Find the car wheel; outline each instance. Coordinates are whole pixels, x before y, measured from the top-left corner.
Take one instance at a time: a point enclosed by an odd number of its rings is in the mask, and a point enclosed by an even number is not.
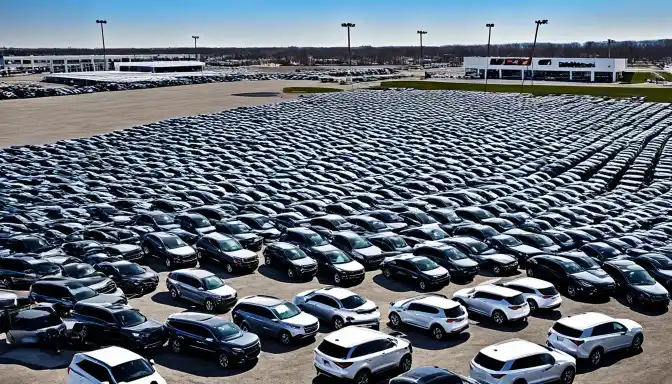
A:
[[[280,340],[283,345],[290,345],[292,342],[292,338],[290,333],[286,331],[284,331],[280,333]]]
[[[229,273],[233,273],[234,269],[233,270],[233,265],[231,263],[227,263],[226,266],[226,271]]]
[[[165,265],[167,269],[171,269],[172,267],[172,261],[168,258],[166,258],[164,264],[165,262]]]
[[[88,330],[86,326],[82,326],[80,329],[79,333],[80,339],[80,343],[85,344],[86,344],[86,340],[88,339]]]
[[[643,342],[643,335],[641,334],[637,334],[633,339],[632,343],[631,348],[633,351],[637,351],[641,349]]]
[[[265,265],[270,266],[272,263],[271,259],[267,257],[266,257],[264,261],[265,263]]]
[[[213,312],[215,309],[215,305],[212,299],[206,299],[205,302],[205,309],[210,312]]]
[[[203,259],[201,258],[203,257],[201,252],[199,251],[195,254],[197,255],[197,259],[199,260]]]
[[[181,351],[181,344],[179,340],[177,339],[172,339],[170,344],[172,349],[175,353],[180,353]]]
[[[333,328],[336,330],[342,329],[345,325],[345,324],[342,318],[338,317],[335,317],[332,322]]]
[[[390,272],[389,268],[385,268],[384,267],[383,272],[384,277],[389,278],[387,279],[391,278],[391,270]]]
[[[399,369],[403,372],[406,372],[410,370],[412,366],[412,358],[410,354],[406,354],[401,360],[399,365]]]
[[[288,278],[293,279],[295,276],[295,274],[293,270],[294,269],[288,268],[287,273]]]
[[[249,325],[248,327],[247,323],[243,322],[240,325],[240,329],[245,332],[249,332],[250,331],[249,329]]]
[[[151,256],[152,253],[151,252],[150,248],[146,245],[144,245],[143,248],[143,252],[145,256]]]
[[[371,376],[370,372],[366,371],[360,371],[355,375],[354,382],[357,384],[369,384],[370,382]]]
[[[537,302],[531,299],[527,301],[530,309],[530,312],[533,313],[537,311],[538,309],[538,307]]]
[[[633,306],[635,302],[634,295],[633,297],[632,293],[628,292],[627,294],[626,292],[625,299],[626,301],[629,306]]]
[[[527,276],[530,277],[534,277],[534,271],[530,268],[529,267],[526,271]]]
[[[570,367],[565,369],[561,375],[561,384],[572,384],[574,380],[575,376],[575,372],[574,368]]]
[[[335,273],[334,276],[334,283],[338,285],[339,284],[341,283],[341,277],[339,273]]]
[[[601,347],[598,347],[591,352],[588,359],[591,365],[595,366],[599,366],[601,362],[603,355],[603,351]]]
[[[170,290],[170,292],[172,299],[176,300],[180,298],[179,292],[178,292],[176,288],[172,287]]]
[[[396,312],[392,312],[391,314],[390,312],[389,318],[391,325],[395,327],[400,326],[402,323],[402,321],[400,317]]]
[[[219,355],[218,360],[220,367],[224,368],[228,368],[230,364],[230,362],[228,356],[225,354],[223,353]]]
[[[492,268],[492,272],[494,276],[499,276],[501,274],[501,270],[500,266],[496,265],[495,264]]]
[[[430,330],[432,335],[434,339],[438,340],[442,340],[445,336],[445,332],[443,328],[441,326],[437,325],[433,325]]]
[[[421,280],[419,283],[419,289],[422,291],[426,291],[427,288],[426,283],[426,282]]]
[[[577,292],[575,287],[573,285],[569,285],[567,288],[567,293],[569,297],[573,297],[572,298],[577,296]]]
[[[492,317],[493,321],[498,325],[502,325],[506,322],[506,318],[505,314],[501,311],[499,310],[497,310],[493,312]]]
[[[0,285],[1,287],[9,289],[11,286],[12,285],[11,278],[7,277],[2,277],[4,278],[0,279]]]

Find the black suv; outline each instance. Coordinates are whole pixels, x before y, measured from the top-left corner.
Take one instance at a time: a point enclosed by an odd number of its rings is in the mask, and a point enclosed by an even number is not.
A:
[[[93,289],[99,293],[107,294],[116,292],[117,288],[115,282],[102,273],[98,271],[93,267],[86,263],[75,263],[62,266],[62,277],[48,277],[44,280],[60,279],[58,278],[75,280],[92,289]]]
[[[48,249],[52,247],[45,239],[39,236],[31,235],[20,235],[11,237],[4,242],[3,246],[8,249],[13,253],[30,253],[39,252]]]
[[[73,329],[79,336],[82,343],[91,342],[96,345],[114,345],[136,350],[146,350],[164,345],[168,337],[163,325],[155,320],[148,319],[135,309],[128,305],[104,303],[105,304],[81,303],[76,303],[72,311],[72,317],[76,323]]]
[[[257,251],[261,250],[263,243],[263,237],[251,232],[251,228],[246,224],[238,220],[231,220],[229,221],[224,221],[216,222],[215,225],[217,232],[228,235],[234,238],[245,248],[256,252]]]
[[[374,245],[363,237],[351,231],[333,232],[332,235],[332,244],[369,269],[377,269],[384,258],[381,249]]]
[[[399,278],[407,280],[412,283],[416,283],[421,291],[426,291],[433,288],[440,289],[449,284],[450,280],[450,276],[447,270],[427,257],[417,256],[410,254],[388,258],[382,263],[381,267],[383,274],[386,278]]]
[[[0,286],[4,288],[10,288],[14,286],[27,286],[44,277],[59,275],[60,269],[57,265],[45,260],[36,259],[28,257],[5,257],[0,259]]]
[[[397,234],[393,232],[384,232],[373,235],[366,237],[371,243],[375,245],[379,248],[384,252],[388,253],[393,252],[401,253],[408,252],[412,252],[413,249],[408,245],[402,237]]]
[[[611,260],[604,263],[603,268],[614,280],[616,284],[616,292],[624,295],[626,303],[631,306],[638,304],[665,307],[669,305],[670,296],[668,292],[663,285],[659,283],[642,267],[634,262],[629,260]]]
[[[176,235],[165,232],[155,232],[145,236],[142,247],[143,251],[146,256],[153,256],[162,260],[169,270],[175,266],[183,266],[194,267],[198,263],[196,250],[187,244]]]
[[[103,303],[126,304],[127,300],[123,293],[107,294],[101,294],[77,281],[65,280],[56,280],[52,281],[46,280],[42,280],[36,282],[31,286],[29,296],[32,302],[40,303],[40,302],[53,304],[60,313],[64,313],[72,309],[76,303],[80,302],[95,303]]]
[[[257,335],[243,331],[232,322],[213,315],[197,313],[184,312],[169,316],[165,324],[169,334],[171,349],[178,354],[190,348],[195,349],[198,353],[207,352],[216,357],[221,368],[228,368],[234,365],[256,360],[260,354],[261,348],[260,341]]]
[[[452,246],[439,243],[424,243],[413,249],[413,254],[415,255],[428,257],[448,270],[451,276],[456,279],[471,280],[480,271],[479,263],[471,259],[460,250]]]
[[[135,263],[124,260],[123,261],[105,262],[97,264],[95,268],[110,278],[127,294],[143,294],[150,293],[156,290],[158,283],[158,274],[148,267],[142,267]]]
[[[569,297],[575,297],[580,295],[587,296],[607,296],[615,290],[616,286],[613,279],[608,276],[600,277],[591,273],[572,260],[558,256],[540,255],[528,259],[527,268],[527,276],[542,279],[554,284],[558,288],[565,288]]]
[[[270,266],[285,271],[287,275],[290,279],[297,278],[311,278],[317,274],[318,266],[314,259],[309,257],[297,246],[293,244],[282,242],[277,242],[267,246],[264,250],[263,254],[265,261],[265,265]]]
[[[634,262],[646,269],[648,273],[660,283],[668,289],[668,291],[672,289],[672,276],[669,272],[672,268],[672,259],[661,253],[649,253],[637,256],[632,259]]]

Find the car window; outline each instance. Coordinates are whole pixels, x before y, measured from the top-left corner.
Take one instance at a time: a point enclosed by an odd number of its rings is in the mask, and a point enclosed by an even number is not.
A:
[[[621,324],[616,322],[611,323],[613,324],[614,331],[618,333],[622,332],[626,332],[627,330],[627,328]]]
[[[613,322],[609,322],[609,323],[602,324],[594,327],[592,331],[591,336],[599,336],[608,335],[616,333]]]
[[[495,371],[501,371],[506,363],[506,362],[501,361],[491,357],[479,352],[474,359],[475,363],[487,369]]]
[[[350,349],[338,345],[330,342],[324,339],[321,344],[318,346],[317,350],[326,355],[334,358],[341,359],[345,359]],[[354,350],[353,353],[354,356]]]
[[[107,381],[105,382],[111,383],[112,381],[109,371],[104,367],[91,361],[87,360],[83,360],[75,364],[80,368],[80,369],[88,374],[100,382]]]
[[[544,361],[542,361],[541,355],[533,355],[517,359],[518,360],[514,361],[511,367],[511,370],[515,370],[526,369],[545,365]]]
[[[113,375],[117,383],[133,382],[142,378],[152,375],[155,371],[151,364],[144,359],[136,359],[113,367],[112,370]]]
[[[408,308],[408,310],[417,311],[425,313],[433,314],[437,314],[440,312],[437,308],[417,303],[411,303]]]
[[[555,363],[555,358],[554,358],[549,354],[543,354],[541,355],[540,356],[541,362],[545,365],[554,365]]]
[[[339,307],[336,301],[328,297],[321,295],[316,295],[314,296],[307,301],[311,301],[327,305],[334,308],[338,308]]]
[[[94,309],[93,314],[95,318],[105,323],[114,324],[116,323],[111,313],[108,312],[102,309]]]

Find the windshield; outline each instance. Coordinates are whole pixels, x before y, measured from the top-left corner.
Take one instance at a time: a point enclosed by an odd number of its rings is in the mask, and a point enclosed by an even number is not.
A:
[[[193,220],[194,223],[196,228],[200,228],[207,227],[211,225],[209,221],[205,218],[203,217],[194,217]]]
[[[72,265],[65,266],[64,269],[68,276],[75,278],[81,278],[86,277],[92,275],[96,273],[95,269],[91,266],[87,264],[70,264]]]
[[[237,251],[242,249],[242,247],[239,242],[234,239],[223,239],[218,241],[218,244],[221,250],[226,252],[230,252]]]
[[[118,265],[117,268],[122,275],[140,275],[145,273],[145,270],[138,265],[134,263],[132,264],[126,264]]]
[[[457,260],[466,259],[467,255],[457,249],[453,248],[449,248],[444,250],[444,255],[447,255],[449,259],[453,260]]]
[[[238,335],[242,332],[238,326],[233,323],[229,322],[225,322],[220,325],[212,328],[212,329],[219,340],[226,340],[233,337]]]
[[[238,224],[230,224],[229,223],[228,228],[231,234],[241,234],[245,233],[250,232],[250,228],[246,224],[240,223]]]
[[[83,286],[82,287],[71,289],[71,293],[76,301],[79,301],[87,299],[93,297],[97,296],[97,292],[87,287]]]
[[[413,261],[417,268],[421,271],[428,271],[433,270],[439,267],[439,265],[430,259],[426,258],[420,258],[413,260]]]
[[[322,236],[316,233],[315,234],[311,234],[308,240],[311,246],[320,246],[327,245],[328,241]]]
[[[118,323],[123,327],[133,327],[146,322],[148,320],[144,316],[137,311],[129,309],[130,310],[123,310],[116,313],[114,315]]]
[[[273,228],[273,224],[270,220],[270,219],[264,216],[259,216],[254,219],[255,221],[259,226],[260,227],[264,229]]]
[[[657,256],[653,257],[649,257],[654,265],[655,266],[661,269],[672,269],[672,260],[666,257],[662,256]]]
[[[58,266],[57,265],[50,262],[45,261],[41,261],[43,262],[31,263],[31,264],[36,271],[41,274],[49,274],[58,272],[60,270]]]
[[[283,320],[291,318],[300,314],[301,310],[297,306],[290,302],[286,302],[276,306],[271,309],[279,319]]]
[[[218,277],[213,275],[214,276],[209,276],[203,279],[203,282],[206,290],[213,290],[221,287],[225,285],[225,283],[222,279]]]
[[[371,247],[372,245],[369,241],[361,237],[352,237],[351,240],[353,244],[353,249],[359,249]]]
[[[391,212],[380,212],[380,216],[379,214],[381,220],[387,223],[403,223],[404,221],[402,217],[395,213]]]
[[[430,228],[425,230],[425,231],[429,237],[433,240],[439,240],[443,239],[447,237],[447,235],[445,232],[438,228]]]
[[[574,261],[582,267],[587,270],[592,269],[596,269],[600,268],[599,264],[593,259],[589,257],[579,257],[572,261]]]
[[[352,309],[357,308],[361,306],[367,302],[363,298],[358,295],[352,295],[341,300],[342,305],[346,309]]]
[[[49,245],[44,239],[37,237],[30,237],[22,240],[25,249],[29,252],[43,248],[49,246]]]
[[[407,247],[408,246],[404,239],[398,236],[392,236],[388,238],[390,243],[392,244],[395,249]]]
[[[636,285],[653,285],[657,282],[644,270],[634,270],[630,271],[625,271],[626,278],[631,284]]]
[[[166,225],[173,224],[174,222],[173,218],[167,215],[163,214],[161,215],[157,215],[153,216],[154,221],[159,225]]]
[[[170,249],[174,249],[184,247],[188,245],[182,240],[182,239],[177,236],[168,236],[164,237],[161,237],[161,239],[166,247],[166,248]]]
[[[563,269],[569,274],[573,274],[583,272],[584,270],[580,265],[574,262],[567,262],[562,264]]]
[[[479,254],[488,250],[488,246],[484,243],[479,241],[473,241],[475,242],[470,242],[468,245],[473,254]]]
[[[137,359],[112,367],[111,371],[114,378],[117,383],[134,381],[151,375],[155,372],[153,367],[145,359]]]
[[[423,212],[416,212],[415,214],[418,219],[424,224],[429,224],[436,223],[436,221],[425,213]]]
[[[555,245],[551,239],[543,235],[534,234],[527,236],[537,245],[543,247],[547,247]]]
[[[328,254],[329,260],[330,260],[332,264],[342,264],[350,262],[351,260],[346,254],[341,251],[333,251]]]
[[[522,245],[521,241],[515,238],[510,236],[506,236],[506,237],[497,238],[497,240],[499,240],[501,244],[508,247],[512,247]]]
[[[295,248],[291,249],[288,249],[284,251],[284,253],[288,260],[297,260],[305,258],[307,256],[302,250]]]
[[[370,221],[370,227],[375,230],[382,230],[387,228],[387,226],[383,223],[380,221],[372,221],[374,220]]]

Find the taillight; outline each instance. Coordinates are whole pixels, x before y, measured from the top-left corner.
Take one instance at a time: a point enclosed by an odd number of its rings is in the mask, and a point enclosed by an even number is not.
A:
[[[448,318],[444,320],[448,323],[452,323],[456,322],[456,319],[454,319]]]
[[[504,377],[505,376],[507,375],[503,374],[491,374],[491,375],[493,378],[500,379]]]
[[[543,295],[542,298],[545,299],[549,299],[554,297],[554,295]]]
[[[70,373],[71,369],[69,365],[67,369],[67,374],[70,375]]]
[[[170,272],[167,277],[170,279],[174,278],[173,277],[173,274],[174,273]]]
[[[353,364],[352,362],[335,362],[336,365],[343,369],[347,368]]]
[[[579,346],[583,344],[585,342],[582,340],[571,340],[571,339],[569,340],[575,344],[575,345]]]
[[[522,308],[522,306],[518,306],[520,305],[516,306],[509,306],[509,309],[514,310],[516,310]]]

